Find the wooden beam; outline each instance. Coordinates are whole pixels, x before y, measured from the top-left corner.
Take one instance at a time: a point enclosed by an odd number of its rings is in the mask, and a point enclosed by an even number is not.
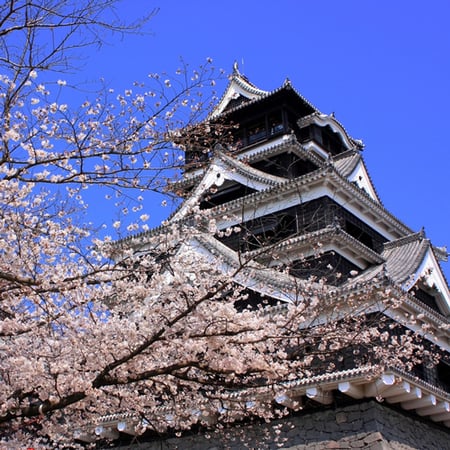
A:
[[[376,397],[382,395],[385,390],[394,385],[395,381],[395,376],[392,374],[382,374],[380,378],[374,382],[369,384],[365,386],[365,395],[368,397]]]
[[[402,408],[406,410],[419,409],[431,406],[435,406],[437,402],[436,398],[433,394],[429,394],[417,399],[403,402],[401,404]]]
[[[382,397],[387,398],[393,397],[401,395],[410,393],[412,389],[412,387],[409,383],[405,381],[402,381],[392,386],[387,388],[382,394]]]
[[[430,415],[429,417],[432,421],[437,422],[446,421],[444,422],[450,421],[450,414],[449,412],[445,412],[443,413],[434,415]]]
[[[360,399],[364,397],[364,387],[359,385],[352,384],[351,382],[345,381],[347,382],[342,382],[338,384],[338,390],[343,393],[351,397],[356,399]]]
[[[136,422],[131,422],[123,420],[117,423],[117,431],[125,433],[134,436],[136,435],[135,426],[136,426]]]
[[[278,394],[275,398],[275,402],[279,404],[295,411],[302,409],[302,397],[300,396],[296,396],[288,395],[285,393],[280,393],[282,394]]]
[[[413,387],[410,391],[399,395],[386,397],[386,400],[390,403],[399,403],[422,398],[422,393],[421,389],[417,387]]]
[[[333,399],[333,396],[331,391],[323,391],[321,388],[317,387],[311,387],[306,390],[306,396],[311,399],[312,399],[322,404],[328,405],[332,403]]]
[[[111,439],[118,439],[119,437],[119,432],[116,428],[105,427],[101,425],[100,425],[95,428],[95,434],[100,437],[102,438]]]
[[[446,412],[450,412],[450,403],[447,401],[439,401],[436,406],[431,406],[427,408],[422,408],[416,412],[421,416],[427,416],[435,414],[438,414]]]

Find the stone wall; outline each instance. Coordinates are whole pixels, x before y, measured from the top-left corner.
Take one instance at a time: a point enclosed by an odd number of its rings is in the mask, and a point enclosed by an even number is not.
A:
[[[202,450],[281,449],[292,450],[355,449],[359,448],[373,450],[393,449],[398,450],[450,450],[450,430],[402,413],[374,401],[371,401],[333,409],[302,414],[274,422],[269,425],[255,425],[239,426],[217,433],[187,436],[143,443],[135,442],[129,445],[118,447],[122,449],[163,450]]]

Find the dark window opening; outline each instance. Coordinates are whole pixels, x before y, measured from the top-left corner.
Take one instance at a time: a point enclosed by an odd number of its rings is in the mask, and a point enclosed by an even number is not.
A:
[[[265,114],[246,123],[240,123],[239,128],[234,134],[234,139],[235,145],[238,149],[261,142],[286,132],[286,128],[283,110],[276,110]]]
[[[263,120],[261,121],[248,127],[248,144],[252,144],[267,138],[268,133],[266,128],[266,124]]]
[[[270,244],[274,244],[288,237],[316,231],[326,227],[335,225],[339,226],[362,243],[373,250],[380,253],[383,248],[383,243],[388,240],[371,228],[328,197],[323,197],[270,215],[248,221],[240,225],[242,231],[223,240],[225,244],[236,250],[246,251]]]
[[[373,240],[371,236],[366,232],[356,225],[348,220],[346,220],[345,223],[345,230],[346,232],[371,249],[374,249]]]
[[[258,292],[254,291],[250,289],[246,289],[242,292],[243,298],[235,302],[235,307],[238,311],[242,311],[246,309],[253,310],[257,309],[259,307],[274,306],[280,302],[280,301],[268,296],[263,295]]]
[[[282,239],[278,236],[279,226],[279,222],[277,217],[271,216],[273,217],[265,217],[251,221],[250,228],[244,229],[243,233],[241,233],[241,239],[239,243],[239,249],[242,251],[251,251],[266,246],[270,245]]]
[[[417,365],[413,368],[413,372],[415,376],[428,383],[432,385],[442,389],[447,392],[450,392],[450,365],[445,361],[440,360],[437,365],[430,363],[423,362]]]
[[[298,133],[299,138],[301,142],[305,142],[312,141],[316,142],[321,148],[332,155],[336,155],[343,152],[347,150],[347,148],[341,138],[339,134],[334,132],[329,126],[322,127],[312,124],[308,126],[300,129]]]
[[[317,257],[313,256],[300,260],[294,262],[291,267],[290,273],[298,278],[307,279],[313,276],[315,280],[325,279],[327,283],[336,286],[340,285],[348,279],[352,271],[360,272],[360,268],[336,252],[327,252]]]
[[[440,313],[440,310],[436,301],[436,298],[431,294],[427,292],[423,289],[418,287],[414,287],[412,291],[413,295],[419,300],[434,310]]]
[[[221,190],[216,193],[210,193],[206,195],[203,200],[200,204],[200,209],[208,209],[216,206],[221,205],[233,200],[250,194],[256,192],[255,190],[241,184],[237,184]]]
[[[294,211],[288,210],[277,215],[267,216],[252,220],[240,225],[241,231],[220,239],[222,242],[234,250],[238,250],[243,252],[247,251],[251,251],[265,246],[272,245],[288,237],[296,234],[297,226],[296,215],[291,213]]]
[[[347,150],[346,145],[345,147],[340,134],[336,133],[328,126],[321,128],[322,134],[322,144],[325,149],[329,152],[334,155],[341,153]]]
[[[284,131],[284,127],[283,122],[281,111],[278,111],[278,112],[270,114],[268,117],[268,127],[269,135],[272,136],[276,135]]]
[[[437,378],[438,386],[445,390],[446,392],[450,392],[450,362],[445,361],[441,360],[436,367],[437,374]]]
[[[255,163],[251,165],[257,169],[273,175],[289,178],[295,178],[306,174],[315,170],[319,167],[308,160],[301,159],[296,155],[292,153],[285,153],[283,154],[277,155]]]

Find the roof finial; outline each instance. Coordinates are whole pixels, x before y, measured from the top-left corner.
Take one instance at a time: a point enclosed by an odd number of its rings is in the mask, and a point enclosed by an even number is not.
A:
[[[235,60],[233,66],[233,75],[240,75],[239,69],[238,66],[238,62],[239,61]]]
[[[423,225],[419,233],[420,238],[424,238],[426,237],[425,228]]]

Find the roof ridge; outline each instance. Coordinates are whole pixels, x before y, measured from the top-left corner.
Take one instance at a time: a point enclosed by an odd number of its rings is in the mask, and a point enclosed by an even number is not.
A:
[[[233,65],[233,69],[232,73],[229,77],[230,80],[234,80],[238,82],[240,81],[244,81],[243,85],[247,85],[255,90],[255,92],[267,93],[268,91],[263,90],[259,88],[253,83],[249,80],[247,76],[240,72],[237,61],[235,61]]]
[[[272,185],[280,184],[287,180],[284,178],[280,177],[264,172],[249,165],[236,158],[230,156],[219,150],[217,153],[218,158],[222,160],[226,165],[230,166],[238,171],[243,172],[248,175],[252,178],[256,178],[260,181],[267,182]]]
[[[335,161],[339,161],[339,160],[351,157],[356,157],[359,159],[363,158],[362,157],[361,155],[356,149],[352,148],[348,149],[343,152],[331,156],[331,160],[334,162]]]
[[[351,148],[349,149],[355,148],[359,150],[363,150],[364,144],[362,140],[351,137],[346,129],[339,120],[336,119],[334,112],[327,114],[322,113],[316,109],[317,110],[310,114],[302,117],[298,119],[297,123],[301,128],[310,124],[314,123],[322,127],[326,125],[331,127],[335,132],[334,126],[343,133],[344,139],[348,141],[347,145]]]
[[[426,240],[429,244],[429,239],[426,239],[424,230],[423,229],[418,232],[412,233],[408,235],[385,243],[384,245],[384,249],[386,250],[391,249],[405,245],[413,242],[417,240]]]
[[[270,91],[263,90],[259,88],[251,82],[249,80],[246,76],[240,73],[235,60],[232,73],[229,77],[229,82],[222,96],[208,118],[212,118],[238,110],[248,105],[253,104],[263,99],[283,90],[291,90],[306,104],[312,109],[319,114],[321,114],[320,110],[302,95],[298,90],[294,88],[290,80],[286,79],[281,86]],[[226,105],[223,104],[234,81],[239,87],[256,96],[255,98],[249,98],[248,101],[227,110],[226,109]]]

